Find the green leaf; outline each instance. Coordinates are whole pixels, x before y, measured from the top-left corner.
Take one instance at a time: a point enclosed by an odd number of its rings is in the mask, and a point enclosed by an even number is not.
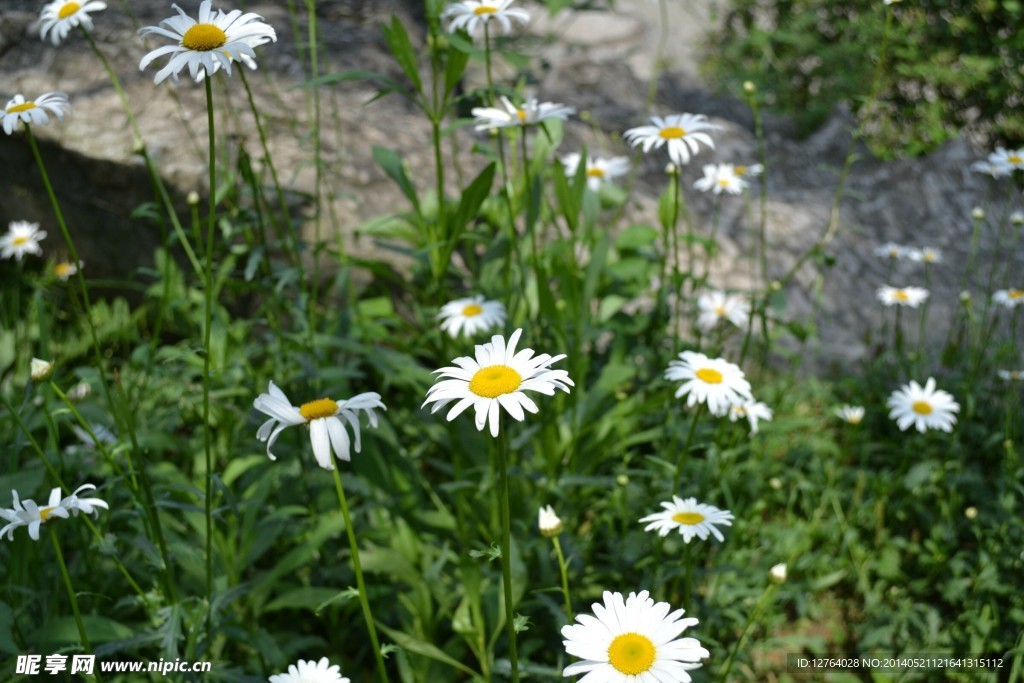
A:
[[[593,299],[596,293],[601,273],[604,271],[604,265],[609,249],[610,240],[607,232],[602,232],[598,241],[591,255],[591,259],[588,265],[584,284],[583,295],[584,305],[589,306],[589,302]]]
[[[269,612],[286,609],[297,609],[317,612],[325,603],[329,603],[336,599],[341,591],[336,588],[309,586],[291,590],[277,597],[264,607],[263,612]]]
[[[377,628],[383,632],[399,646],[409,652],[427,657],[443,663],[470,676],[481,676],[477,672],[453,658],[436,646],[400,631],[389,628],[381,624],[377,624]]]
[[[637,224],[628,227],[621,232],[616,239],[615,243],[617,250],[637,250],[654,244],[660,234],[653,228],[647,225]]]
[[[469,53],[451,46],[446,52],[447,60],[445,75],[445,91],[446,95],[452,92],[458,84],[464,73],[470,57]]]
[[[450,225],[450,241],[458,239],[462,232],[469,223],[476,218],[484,201],[489,195],[492,187],[496,169],[496,164],[492,162],[485,167],[481,172],[464,190]]]
[[[121,640],[132,637],[140,629],[131,627],[114,620],[97,615],[82,615],[82,621],[91,644]],[[68,616],[49,621],[34,634],[33,643],[38,646],[72,642],[77,643],[81,639],[74,617]]]
[[[386,24],[382,27],[385,39],[391,52],[402,69],[413,85],[417,93],[422,94],[423,89],[418,69],[417,59],[407,32],[403,24],[398,18],[393,16],[390,25]]]
[[[372,152],[374,158],[389,177],[397,184],[399,188],[412,204],[417,214],[421,214],[420,204],[415,187],[408,175],[403,161],[400,155],[395,151],[384,147],[374,146]]]
[[[6,603],[0,602],[0,652],[11,655],[21,654],[22,650],[14,642],[12,634],[12,629],[14,621],[13,611]]]

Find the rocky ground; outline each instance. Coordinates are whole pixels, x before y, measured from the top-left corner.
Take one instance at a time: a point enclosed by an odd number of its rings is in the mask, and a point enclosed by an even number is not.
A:
[[[91,276],[122,275],[149,264],[160,234],[154,224],[130,217],[134,208],[152,197],[149,180],[133,148],[127,119],[100,64],[82,37],[73,33],[59,49],[40,41],[34,24],[41,1],[6,0],[0,14],[0,97],[63,90],[69,94],[76,113],[66,124],[40,129],[46,158]],[[816,317],[822,358],[845,363],[867,351],[865,331],[879,324],[874,292],[885,281],[888,264],[872,254],[883,241],[942,248],[947,260],[935,269],[932,315],[939,344],[958,296],[972,225],[970,211],[992,193],[988,181],[968,168],[983,153],[958,140],[927,157],[882,164],[864,150],[851,171],[841,213],[841,228],[829,251],[836,260],[821,284],[821,307]],[[515,47],[536,57],[525,75],[499,63],[501,77],[525,76],[539,97],[572,105],[587,115],[568,124],[563,152],[585,145],[605,153],[628,154],[617,137],[626,128],[642,124],[661,28],[658,3],[648,0],[617,0],[614,11],[566,12],[550,19],[540,7],[523,2],[537,16]],[[421,188],[433,185],[428,123],[398,97],[365,104],[375,92],[369,83],[349,83],[324,88],[323,152],[332,207],[326,219],[327,229],[341,231],[352,250],[371,251],[375,245],[351,234],[363,221],[402,206],[400,194],[371,159],[374,144],[401,150]],[[205,107],[203,89],[189,82],[153,87],[154,68],[140,74],[137,63],[148,49],[135,28],[158,23],[172,12],[165,0],[108,0],[111,9],[96,15],[95,38],[115,68],[136,111],[144,141],[176,195],[205,190]],[[771,276],[778,278],[826,227],[840,168],[849,144],[850,119],[841,112],[809,139],[796,139],[788,120],[768,117],[768,234]],[[712,93],[699,78],[697,64],[717,7],[707,1],[670,4],[666,74],[660,79],[654,113],[703,112],[721,127],[714,152],[704,152],[683,173],[688,185],[701,175],[700,165],[713,162],[752,163],[758,160],[751,113],[738,97]],[[302,83],[303,71],[285,2],[246,2],[278,30],[279,42],[261,49],[259,71],[248,75],[270,132],[271,151],[286,184],[300,192],[312,192],[315,177]],[[320,0],[317,7],[324,46],[322,72],[357,68],[395,74],[378,26],[394,12],[408,21],[414,41],[423,41],[412,0]],[[20,218],[50,224],[53,219],[22,135],[0,138],[0,182],[5,189],[0,208],[0,224]],[[742,198],[721,200],[721,255],[712,270],[717,285],[742,287],[750,281],[745,259],[749,242]],[[234,78],[214,92],[222,107],[222,151],[226,160],[242,145],[254,158],[262,157],[240,83]],[[664,184],[664,157],[646,158],[624,221],[656,224],[656,199]],[[807,316],[816,285],[816,270],[807,266],[786,292],[791,317]],[[689,196],[697,226],[708,226],[714,203],[694,191]],[[890,284],[924,284],[919,267],[900,263]],[[458,165],[470,167],[479,162],[469,156],[472,132],[461,131]],[[991,250],[995,228],[983,231],[983,248]],[[470,84],[483,78],[479,67],[468,75]],[[197,2],[182,3],[192,13]]]

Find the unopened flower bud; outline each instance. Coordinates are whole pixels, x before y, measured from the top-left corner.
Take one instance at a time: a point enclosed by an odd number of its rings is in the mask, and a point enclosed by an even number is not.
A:
[[[1011,224],[1019,226],[1024,224],[1024,212],[1020,211],[1014,211],[1010,216]]]
[[[787,578],[787,565],[784,563],[779,563],[770,568],[769,577],[772,582],[777,584],[781,584],[785,582]]]
[[[678,167],[673,163],[668,163],[665,168],[665,174],[671,176],[678,175],[679,171]]]
[[[969,520],[973,520],[978,516],[978,511],[976,507],[970,506],[965,509],[964,513],[965,517]]]
[[[779,490],[782,488],[783,484],[782,480],[777,477],[774,477],[769,480],[770,487],[775,490]]]
[[[194,191],[190,191],[187,196],[187,203],[191,206],[196,206],[200,203],[200,198],[198,193]]]
[[[539,509],[538,523],[541,534],[548,538],[556,537],[563,529],[563,523],[555,513],[551,506],[544,506]]]
[[[41,382],[47,380],[53,373],[53,361],[45,361],[37,358],[33,358],[30,363],[30,372],[32,381],[37,382]]]
[[[974,207],[976,208],[972,209],[971,215],[974,220],[983,220],[985,217],[985,210],[979,207]]]
[[[756,92],[756,86],[753,82],[748,80],[743,83],[743,90],[748,94]]]

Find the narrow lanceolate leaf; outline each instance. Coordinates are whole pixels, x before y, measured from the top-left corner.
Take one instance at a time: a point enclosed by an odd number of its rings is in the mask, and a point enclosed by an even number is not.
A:
[[[401,68],[412,83],[416,91],[422,94],[423,89],[418,69],[417,59],[407,32],[404,26],[397,17],[393,17],[390,25],[386,24],[383,27],[384,36],[390,50]]]
[[[388,176],[392,178],[413,205],[417,213],[420,214],[420,206],[416,190],[407,173],[400,155],[396,151],[383,147],[375,146],[372,150],[374,158]]]
[[[473,220],[477,216],[484,201],[490,194],[496,170],[496,165],[493,161],[485,167],[481,172],[463,191],[457,208],[449,226],[451,239],[457,239],[461,233]]]

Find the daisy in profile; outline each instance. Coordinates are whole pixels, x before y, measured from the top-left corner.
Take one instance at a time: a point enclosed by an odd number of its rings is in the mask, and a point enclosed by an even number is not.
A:
[[[345,425],[346,421],[354,432],[354,448],[357,453],[361,451],[361,436],[359,420],[359,411],[365,412],[371,427],[377,427],[376,409],[386,410],[379,394],[372,392],[361,393],[347,400],[336,401],[329,398],[325,398],[305,403],[297,407],[293,406],[283,391],[271,381],[267,393],[260,394],[254,401],[254,408],[270,417],[258,430],[257,439],[267,442],[267,455],[272,460],[277,460],[270,450],[281,432],[289,426],[306,425],[309,430],[313,452],[319,466],[327,470],[333,470],[332,450],[336,457],[344,461],[350,461],[350,441]]]
[[[600,187],[615,178],[627,175],[630,169],[629,158],[621,156],[608,158],[604,157],[587,158],[585,174],[587,178],[587,187],[594,192],[599,191]],[[562,158],[561,162],[565,168],[566,176],[573,177],[577,173],[581,159],[581,155],[577,153],[571,153]]]
[[[9,259],[13,257],[20,261],[25,254],[41,255],[42,251],[40,243],[47,235],[46,231],[39,230],[39,224],[22,221],[15,221],[10,223],[8,232],[0,237],[0,258]]]
[[[860,406],[845,405],[835,411],[836,416],[849,424],[855,425],[859,425],[862,421],[865,414],[865,408]]]
[[[71,277],[77,274],[79,270],[83,265],[83,261],[79,261],[77,264],[72,262],[58,262],[53,267],[54,276],[61,281],[67,281]]]
[[[467,336],[473,336],[480,332],[485,332],[499,326],[503,325],[506,319],[506,310],[503,303],[495,301],[486,301],[482,295],[477,297],[459,299],[444,305],[437,316],[441,321],[441,329],[449,333],[452,338],[457,338],[462,332]]]
[[[985,174],[997,179],[1011,175],[1013,170],[1012,166],[993,164],[988,161],[977,161],[972,164],[970,168],[974,171],[980,173]]]
[[[645,155],[652,149],[658,149],[667,144],[670,159],[678,166],[687,165],[691,155],[697,154],[701,143],[713,149],[714,145],[713,140],[705,131],[716,130],[721,127],[706,122],[706,116],[685,113],[680,115],[672,115],[665,117],[651,116],[651,125],[629,129],[624,134],[624,139],[633,146],[641,146]]]
[[[741,178],[759,176],[764,170],[764,166],[761,164],[753,164],[751,165],[736,165],[734,168],[735,175]]]
[[[99,0],[83,0],[79,2],[72,0],[56,0],[44,6],[40,15],[41,28],[39,37],[45,41],[48,32],[53,45],[59,45],[66,37],[71,29],[80,26],[86,31],[91,31],[93,27],[92,20],[88,13],[101,11],[107,8],[106,3]]]
[[[906,247],[892,242],[888,242],[875,248],[874,253],[876,256],[893,260],[901,260],[907,258],[910,250]]]
[[[538,102],[536,98],[530,97],[519,107],[515,106],[508,97],[502,95],[501,100],[505,110],[493,107],[473,108],[471,112],[475,119],[475,130],[480,131],[510,127],[523,127],[538,124],[547,119],[555,118],[565,120],[571,115],[575,113],[575,109],[558,103]]]
[[[1024,303],[1024,290],[1016,289],[999,290],[993,293],[992,298],[993,302],[1009,309],[1012,309]]]
[[[50,92],[42,95],[34,100],[26,100],[24,96],[18,94],[7,103],[3,115],[3,130],[8,135],[12,135],[19,121],[27,125],[45,125],[49,123],[51,115],[61,120],[72,111],[67,95],[60,92]]]
[[[746,298],[738,295],[731,295],[721,291],[714,290],[703,292],[698,299],[699,316],[696,324],[701,331],[707,332],[713,329],[722,321],[726,321],[740,328],[745,328],[749,320],[750,310],[750,305]]]
[[[1011,172],[1014,170],[1024,170],[1024,148],[1015,150],[1008,150],[1001,147],[997,147],[996,151],[990,154],[988,158],[988,163],[994,166],[1006,168]]]
[[[908,249],[907,258],[912,261],[927,264],[942,263],[942,253],[940,249],[929,247],[924,247],[919,249]]]
[[[448,29],[451,33],[463,28],[471,35],[475,35],[480,27],[489,27],[491,20],[499,23],[505,33],[510,32],[512,21],[524,24],[530,19],[529,13],[524,9],[510,7],[515,0],[466,0],[452,5],[442,13],[442,19],[452,19]]]
[[[878,300],[886,306],[890,307],[894,305],[916,308],[928,298],[929,292],[925,289],[917,287],[898,288],[887,286],[879,288],[876,293]]]
[[[145,55],[140,63],[140,70],[144,70],[156,58],[171,54],[168,64],[156,74],[154,81],[157,85],[170,77],[173,82],[178,83],[178,74],[187,66],[193,81],[199,82],[222,67],[231,75],[231,61],[241,61],[251,68],[255,68],[255,53],[253,48],[269,41],[276,41],[276,34],[273,28],[264,23],[260,15],[235,10],[228,13],[211,10],[211,0],[203,0],[198,11],[198,21],[190,17],[177,5],[171,4],[179,15],[164,20],[157,26],[144,27],[138,32],[142,35],[155,35],[174,40],[176,44],[162,46]]]
[[[340,675],[340,665],[331,665],[327,657],[323,657],[320,661],[315,662],[311,660],[299,660],[297,664],[289,665],[287,673],[273,675],[269,677],[269,683],[350,683],[350,679]]]
[[[0,538],[6,534],[9,540],[13,540],[14,530],[23,526],[27,527],[29,537],[38,542],[40,526],[56,518],[66,519],[81,512],[88,514],[97,514],[99,509],[109,509],[108,503],[98,498],[81,498],[77,495],[84,491],[96,489],[95,485],[87,484],[78,488],[66,498],[62,497],[60,487],[51,489],[48,503],[41,508],[32,500],[20,501],[17,491],[12,491],[13,501],[13,509],[6,510],[4,516],[9,523],[0,530]]]
[[[999,378],[1005,381],[1019,381],[1024,380],[1024,370],[1008,370],[1003,369],[996,371]]]
[[[687,395],[687,406],[691,407],[699,403],[705,403],[713,415],[724,416],[732,405],[753,401],[750,385],[741,369],[736,365],[720,358],[712,359],[703,354],[690,351],[685,351],[679,354],[680,360],[670,361],[664,377],[671,381],[680,380],[684,382],[675,393],[676,399]]]
[[[735,422],[740,419],[746,418],[749,424],[751,430],[749,435],[754,435],[759,432],[759,420],[771,421],[773,416],[772,410],[763,402],[753,401],[731,405],[729,411],[729,417],[731,422]]]
[[[891,410],[889,417],[897,421],[898,426],[902,432],[913,424],[921,434],[930,429],[939,429],[946,432],[951,432],[956,420],[955,414],[959,411],[959,406],[948,392],[935,389],[936,384],[934,378],[929,378],[923,388],[913,380],[891,394],[886,403]]]
[[[747,182],[737,175],[732,164],[709,164],[703,166],[704,177],[699,179],[694,183],[694,187],[699,190],[705,192],[711,191],[716,195],[726,192],[735,195],[741,194],[747,187]]]
[[[651,514],[638,520],[642,523],[648,523],[644,530],[649,531],[655,530],[663,538],[676,529],[683,538],[684,542],[688,543],[695,537],[705,541],[711,534],[721,543],[725,538],[715,525],[731,526],[734,517],[732,513],[726,510],[721,510],[713,506],[699,503],[692,497],[684,500],[674,495],[672,501],[660,503],[664,511]]]
[[[534,391],[550,396],[557,390],[568,392],[573,383],[565,370],[551,369],[551,365],[566,357],[564,353],[553,357],[548,354],[535,355],[532,349],[515,350],[523,330],[518,328],[506,341],[502,335],[493,335],[491,342],[475,346],[475,357],[454,358],[452,367],[445,367],[435,371],[443,379],[431,387],[423,404],[434,403],[431,413],[435,413],[455,400],[455,404],[448,412],[446,418],[450,422],[472,405],[475,411],[475,425],[481,432],[488,423],[491,435],[497,437],[499,433],[499,419],[501,407],[518,422],[525,419],[524,410],[536,414],[540,409],[524,391]]]
[[[564,626],[561,631],[566,652],[583,660],[565,667],[563,677],[587,674],[580,680],[589,683],[688,683],[691,679],[688,671],[701,667],[701,660],[711,656],[695,637],[678,638],[683,632],[699,623],[696,618],[683,618],[685,611],[681,609],[671,612],[671,606],[664,602],[655,603],[647,591],[632,593],[624,600],[622,594],[604,591],[602,603],[592,603],[593,615],[585,614],[576,616],[576,623]]]

